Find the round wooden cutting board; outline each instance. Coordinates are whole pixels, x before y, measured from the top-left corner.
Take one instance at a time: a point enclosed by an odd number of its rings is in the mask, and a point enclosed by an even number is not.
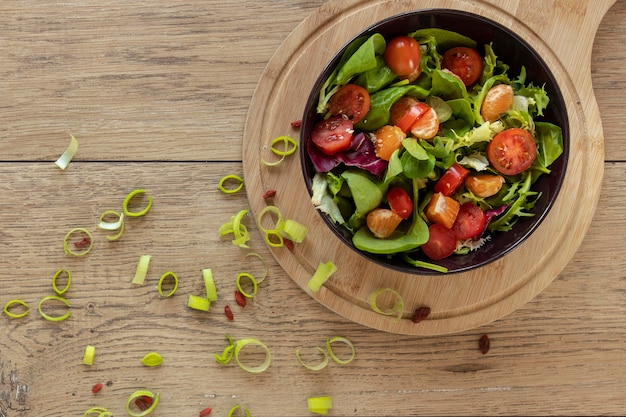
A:
[[[293,280],[309,295],[340,315],[369,327],[393,333],[417,335],[435,335],[459,332],[485,324],[512,312],[533,298],[554,280],[571,259],[579,246],[591,221],[599,195],[603,173],[603,135],[598,108],[593,94],[590,71],[591,52],[597,27],[614,1],[547,0],[501,1],[391,0],[331,0],[299,25],[285,40],[268,64],[260,80],[251,102],[244,133],[243,150],[244,173],[249,202],[255,219],[266,204],[262,196],[267,189],[278,191],[272,203],[279,207],[284,217],[293,219],[307,226],[309,230],[306,240],[291,251],[285,248],[270,248],[275,258]],[[325,224],[310,202],[297,154],[287,158],[282,164],[270,168],[260,161],[276,159],[269,149],[272,139],[281,135],[291,135],[298,140],[298,132],[291,127],[291,122],[301,119],[307,99],[318,75],[338,50],[360,31],[385,18],[399,13],[425,8],[445,8],[465,11],[484,16],[512,29],[541,55],[554,74],[564,97],[570,122],[570,151],[566,176],[559,197],[542,225],[523,244],[501,259],[476,270],[457,274],[410,275],[391,270],[371,262],[343,244]],[[405,301],[404,319],[399,321],[373,312],[368,303],[369,294],[381,288],[391,288],[400,293]],[[317,293],[308,290],[306,284],[319,264],[331,260],[339,269]],[[409,320],[414,310],[421,306],[431,307],[431,315],[418,325]]]

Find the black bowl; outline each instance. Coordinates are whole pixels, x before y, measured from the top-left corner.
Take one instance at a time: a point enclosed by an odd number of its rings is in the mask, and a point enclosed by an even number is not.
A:
[[[421,28],[439,28],[453,31],[474,39],[479,46],[491,43],[498,58],[510,67],[509,74],[516,76],[524,65],[527,75],[527,81],[537,86],[544,85],[550,99],[550,103],[541,120],[553,123],[561,127],[563,134],[563,154],[550,166],[551,174],[542,176],[533,186],[533,190],[541,192],[541,197],[533,210],[535,216],[520,219],[511,231],[494,233],[490,241],[481,248],[466,255],[453,255],[440,261],[431,261],[425,257],[421,259],[447,268],[449,273],[462,272],[483,266],[502,257],[511,251],[532,234],[544,219],[552,206],[562,185],[565,174],[569,151],[569,126],[567,113],[562,94],[552,73],[540,56],[530,45],[509,29],[485,17],[461,11],[446,9],[423,9],[397,15],[378,22],[351,39],[332,59],[319,76],[308,99],[302,121],[300,154],[305,182],[310,194],[312,194],[311,183],[316,172],[308,155],[307,146],[311,131],[320,118],[315,111],[321,86],[338,63],[347,46],[357,37],[380,33],[388,40],[396,36],[405,35]],[[411,274],[434,274],[430,270],[414,267],[395,257],[366,253],[355,248],[351,241],[351,233],[341,226],[337,225],[324,214],[320,213],[326,224],[347,246],[376,263],[392,269]]]

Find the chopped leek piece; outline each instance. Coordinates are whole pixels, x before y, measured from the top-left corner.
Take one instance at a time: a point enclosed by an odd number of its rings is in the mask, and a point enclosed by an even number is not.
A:
[[[157,289],[160,295],[160,296],[168,298],[174,295],[178,288],[179,282],[177,275],[172,271],[168,271],[161,276],[157,285]],[[164,295],[163,290],[163,285],[164,281],[171,277],[173,281],[173,287],[170,292]]]
[[[195,310],[203,311],[208,312],[210,307],[210,301],[206,298],[195,295],[190,295],[188,301],[188,307]]]
[[[351,363],[354,359],[356,355],[356,350],[352,342],[348,339],[344,337],[338,336],[327,339],[326,344],[327,349],[331,357],[336,363],[344,365]],[[338,342],[344,343],[349,346],[351,350],[351,356],[347,359],[341,359],[337,357],[332,348],[332,344]]]
[[[295,353],[298,360],[301,365],[310,370],[315,371],[321,370],[323,369],[328,365],[329,361],[328,355],[325,350],[321,348],[318,345],[317,349],[322,353],[323,357],[323,359],[319,364],[315,365],[309,365],[305,363],[304,362],[301,357],[300,353],[300,349],[296,349]]]
[[[106,210],[101,214],[98,225],[98,228],[109,231],[114,231],[118,230],[118,233],[114,235],[107,235],[107,239],[111,241],[117,240],[121,237],[123,233],[125,228],[124,221],[124,214],[113,210]],[[109,222],[104,219],[111,216],[117,217],[117,220],[113,222]]]
[[[321,397],[308,397],[308,411],[317,414],[324,415],[328,414],[328,410],[332,408],[332,401],[331,397],[327,396]]]
[[[83,228],[73,228],[65,235],[63,243],[64,249],[65,254],[76,256],[83,256],[90,252],[93,246],[93,238],[91,233],[87,229]],[[81,242],[76,242],[79,243],[86,242],[84,246],[81,251],[75,251],[71,249],[68,240],[74,235],[79,233],[86,235]]]
[[[270,146],[270,150],[276,155],[281,157],[276,162],[268,162],[262,158],[261,161],[265,166],[276,166],[280,164],[286,157],[294,153],[298,147],[298,143],[292,137],[284,135],[285,136],[280,136],[273,139]],[[275,146],[279,143],[283,143],[283,150],[279,149]]]
[[[62,170],[65,170],[75,155],[78,149],[78,142],[76,138],[72,135],[70,135],[70,142],[66,149],[60,157],[55,161],[55,165]]]
[[[215,285],[212,270],[209,268],[202,270],[203,276],[207,297],[207,299],[211,302],[218,300],[217,290]]]
[[[232,194],[236,193],[242,189],[244,184],[244,180],[240,177],[234,174],[230,174],[223,177],[220,181],[218,185],[218,189],[224,193],[228,194]],[[223,185],[228,181],[234,181],[239,183],[235,188],[228,189]]]
[[[215,358],[216,362],[221,363],[219,364],[225,365],[229,363],[232,359],[234,353],[234,349],[235,345],[232,338],[227,334],[226,333],[226,337],[229,343],[229,344],[223,351],[221,355],[215,354]]]
[[[283,237],[287,238],[291,240],[296,243],[302,243],[307,235],[308,231],[307,227],[291,219],[285,219],[281,229],[279,231]]]
[[[263,264],[264,266],[264,274],[261,279],[256,279],[257,284],[259,284],[264,281],[264,280],[267,276],[269,271],[269,268],[267,263],[263,257],[259,254],[255,252],[251,252],[246,255],[246,257],[251,256],[255,256],[259,258]]]
[[[113,414],[105,408],[101,407],[93,407],[89,409],[83,414],[83,417],[88,417],[92,414],[96,414],[96,416],[94,417],[113,417]]]
[[[259,214],[257,220],[259,229],[263,232],[273,231],[277,231],[277,225],[284,220],[281,213],[279,208],[275,206],[270,205],[263,208]],[[263,220],[266,214],[272,214],[276,216],[276,225],[272,228],[265,228],[263,225]]]
[[[240,407],[240,405],[236,405],[234,406],[233,406],[227,415],[227,417],[233,417],[235,411],[239,409]],[[249,408],[244,408],[245,417],[250,417],[250,413],[248,409]]]
[[[84,352],[83,360],[83,364],[86,365],[90,366],[94,364],[95,351],[95,347],[91,345],[87,345]]]
[[[3,310],[6,315],[11,318],[16,319],[24,317],[28,314],[29,311],[29,307],[27,303],[22,300],[16,299],[12,300],[11,300],[6,303]],[[24,311],[20,313],[14,313],[10,311],[10,310],[13,305],[20,305],[24,307]]]
[[[246,242],[250,239],[250,235],[245,225],[241,223],[242,219],[249,211],[244,209],[239,211],[236,215],[231,217],[231,221],[222,225],[219,230],[220,237],[233,233],[234,237],[232,243],[242,248],[248,248]]]
[[[142,364],[149,367],[155,367],[161,365],[163,361],[163,359],[161,355],[155,352],[151,352],[147,354],[142,358]]]
[[[370,306],[376,313],[388,316],[392,316],[396,315],[397,317],[396,321],[401,321],[404,311],[404,301],[401,295],[396,291],[392,289],[388,288],[383,288],[373,292],[369,297],[369,302]],[[387,310],[383,310],[379,308],[378,303],[378,297],[382,294],[388,292],[395,296],[395,302],[392,308]]]
[[[151,208],[153,201],[152,196],[148,194],[148,202],[145,208],[139,211],[133,212],[129,211],[129,206],[132,199],[136,196],[140,194],[145,194],[145,190],[141,189],[136,189],[128,194],[125,198],[123,202],[123,215],[130,217],[139,217],[143,216],[148,213]]]
[[[59,269],[54,275],[52,279],[52,286],[54,291],[57,295],[61,296],[66,292],[69,290],[72,281],[72,277],[70,271],[68,270]],[[58,278],[63,272],[66,272],[67,276],[67,280],[66,284],[64,288],[60,289],[57,287],[56,282]]]
[[[238,291],[247,298],[251,298],[255,296],[257,294],[258,288],[257,282],[253,276],[249,274],[244,272],[245,273],[239,273],[237,276],[236,280],[236,284]],[[248,278],[248,280],[252,283],[253,289],[252,295],[248,293],[242,289],[241,280],[241,278]]]
[[[126,410],[128,414],[132,417],[142,417],[147,415],[155,409],[159,402],[159,394],[157,393],[155,394],[150,391],[146,390],[140,390],[133,393],[128,399],[126,406]],[[146,397],[151,398],[152,402],[148,408],[138,413],[134,411],[131,407],[135,400],[142,397]]]
[[[278,231],[274,230],[269,230],[265,232],[265,240],[268,245],[274,247],[283,247],[284,245],[284,239],[283,237]]]
[[[261,373],[267,370],[271,363],[271,354],[269,348],[263,343],[257,339],[251,338],[244,338],[246,339],[237,340],[235,343],[234,352],[234,356],[237,363],[242,369],[250,373]],[[243,348],[250,345],[257,346],[262,348],[265,352],[265,360],[262,364],[255,366],[250,366],[243,364],[240,358],[240,353]]]
[[[329,261],[325,263],[320,263],[317,269],[313,275],[307,283],[307,287],[312,291],[315,292],[319,291],[321,287],[337,270],[337,268],[332,261]]]
[[[134,277],[130,283],[137,285],[142,285],[144,284],[148,269],[151,258],[151,255],[141,255],[138,263],[136,271]]]
[[[70,317],[71,313],[70,311],[61,316],[55,317],[49,315],[44,312],[42,307],[44,303],[55,300],[60,301],[64,304],[69,308],[70,306],[69,302],[64,298],[60,296],[54,295],[49,295],[51,296],[46,296],[41,299],[38,304],[38,309],[39,313],[44,319],[55,322],[59,322],[64,320]]]

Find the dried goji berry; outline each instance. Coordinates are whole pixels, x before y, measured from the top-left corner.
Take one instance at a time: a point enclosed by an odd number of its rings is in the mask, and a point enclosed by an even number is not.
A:
[[[271,189],[264,193],[263,197],[264,199],[268,199],[274,197],[276,194],[276,190]]]
[[[293,251],[294,247],[294,243],[290,239],[284,238],[283,239],[283,243],[286,248],[291,251]]]
[[[98,392],[103,388],[103,384],[99,383],[97,383],[93,385],[92,389],[91,389],[94,394]]]
[[[240,291],[236,290],[235,290],[234,294],[236,303],[241,307],[245,307],[247,303],[246,298]]]
[[[135,399],[135,404],[140,410],[141,411],[146,411],[152,405],[153,401],[152,397],[146,396],[140,396]]]
[[[298,120],[291,122],[291,124],[292,128],[296,129],[301,127],[302,123],[302,120]]]
[[[85,236],[80,241],[74,242],[74,247],[77,248],[84,248],[89,247],[91,243],[91,239],[90,238]]]
[[[199,412],[199,417],[207,417],[212,411],[212,409],[210,408],[206,408]]]
[[[490,348],[490,340],[487,334],[483,334],[479,340],[479,348],[482,354],[487,354]]]
[[[227,305],[224,307],[224,311],[227,318],[232,321],[234,318],[231,308],[230,309],[229,305]]]
[[[431,309],[428,307],[420,307],[415,310],[415,311],[413,315],[412,320],[414,323],[418,323],[425,319],[430,315]]]

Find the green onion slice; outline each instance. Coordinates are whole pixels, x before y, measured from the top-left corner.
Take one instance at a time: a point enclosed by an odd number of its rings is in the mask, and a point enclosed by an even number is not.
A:
[[[300,349],[296,349],[295,353],[298,360],[301,365],[310,370],[314,371],[318,371],[323,369],[328,365],[329,361],[328,355],[325,350],[318,346],[319,347],[316,347],[323,356],[322,360],[319,364],[315,365],[309,365],[304,362],[301,357],[300,353]]]
[[[232,417],[235,411],[239,409],[240,407],[240,405],[236,405],[232,407],[227,415],[227,417]],[[244,408],[245,417],[250,417],[250,413],[248,409],[249,408]]]
[[[267,276],[269,271],[269,268],[267,263],[265,259],[259,254],[255,252],[251,252],[246,255],[246,257],[250,256],[254,256],[259,258],[263,264],[264,266],[264,272],[263,276],[259,279],[256,279],[257,284],[259,284],[264,281],[264,280]]]
[[[236,193],[242,189],[244,184],[244,180],[239,176],[232,174],[223,177],[220,181],[218,185],[219,190],[226,194],[232,194]],[[234,188],[227,188],[223,185],[227,182],[233,182],[233,181],[239,184]]]
[[[371,308],[377,313],[388,316],[392,316],[396,315],[397,317],[396,321],[401,321],[404,311],[404,301],[401,295],[396,291],[390,288],[383,288],[373,292],[370,296],[368,300]],[[395,303],[391,309],[383,310],[379,308],[378,303],[378,297],[384,293],[390,293],[395,296]]]
[[[88,417],[93,414],[94,414],[98,415],[95,417],[113,417],[113,414],[105,408],[101,407],[93,407],[89,409],[83,414],[83,417]]]
[[[253,296],[257,294],[258,288],[257,282],[253,276],[247,273],[243,272],[238,274],[236,280],[236,284],[237,288],[241,293],[243,295],[247,298],[252,298]],[[250,294],[243,290],[241,283],[241,278],[246,278],[251,282],[253,287],[253,291],[252,294]]]
[[[162,356],[156,352],[151,352],[147,354],[142,358],[142,364],[145,366],[150,367],[154,367],[158,366],[162,364],[163,360]]]
[[[207,299],[211,302],[218,300],[217,290],[215,285],[213,276],[212,269],[208,268],[202,270],[203,278],[205,286],[206,291]]]
[[[110,231],[114,231],[118,230],[118,233],[114,235],[107,235],[107,239],[111,241],[117,240],[121,237],[123,233],[125,228],[124,221],[124,214],[113,210],[105,210],[101,215],[99,219],[98,228],[104,230]],[[105,219],[109,217],[114,217],[118,220],[110,222]]]
[[[336,363],[344,365],[352,362],[355,358],[356,354],[356,350],[353,343],[348,339],[344,337],[338,336],[327,339],[326,344],[327,349],[331,357]],[[351,350],[351,356],[347,359],[341,359],[337,357],[333,350],[332,345],[334,343],[343,343],[349,346]]]
[[[271,354],[269,348],[263,343],[257,339],[251,338],[244,338],[246,339],[237,340],[235,343],[234,352],[234,356],[237,363],[242,369],[250,373],[261,373],[267,370],[271,363]],[[249,366],[244,364],[240,359],[240,353],[243,348],[250,345],[255,345],[261,347],[265,352],[265,359],[263,363],[257,366]]]
[[[55,161],[55,165],[62,170],[65,170],[75,155],[78,149],[78,140],[72,135],[70,135],[70,142],[69,144],[61,156]]]
[[[151,255],[141,255],[137,266],[136,271],[131,283],[137,285],[143,285],[146,279],[147,273],[151,258]]]
[[[328,410],[332,408],[332,401],[331,397],[327,396],[321,397],[308,397],[308,411],[317,414],[324,415],[328,414]]]
[[[229,344],[223,351],[221,355],[215,354],[215,358],[216,362],[221,363],[219,364],[225,365],[229,363],[232,359],[234,353],[234,349],[235,345],[232,338],[227,334],[226,333],[226,337],[229,343]]]
[[[128,207],[130,203],[133,198],[140,194],[145,194],[145,190],[141,189],[136,189],[129,193],[125,198],[123,204],[123,215],[130,217],[139,217],[143,216],[148,213],[151,208],[153,201],[152,196],[148,194],[148,202],[145,208],[139,211],[131,212]]]
[[[66,292],[69,290],[72,281],[72,277],[70,271],[68,270],[59,269],[54,275],[52,279],[52,286],[54,291],[57,295],[61,296]],[[56,282],[58,278],[63,272],[66,272],[67,278],[66,286],[61,289],[58,288]]]
[[[38,310],[40,315],[45,319],[49,321],[58,322],[62,321],[70,317],[71,313],[70,311],[61,316],[55,317],[51,316],[47,314],[43,311],[43,304],[49,301],[60,301],[64,304],[69,308],[70,306],[69,302],[64,298],[60,296],[54,295],[44,296],[39,302],[38,305]]]
[[[268,245],[274,247],[283,247],[284,245],[284,239],[282,235],[277,231],[273,230],[270,230],[265,232],[265,240]]]
[[[159,394],[157,393],[155,394],[150,391],[146,390],[138,390],[132,394],[128,399],[126,406],[126,410],[128,414],[132,417],[142,417],[147,415],[155,409],[159,402]],[[152,404],[145,410],[138,413],[134,411],[131,407],[135,400],[141,397],[148,397],[152,399]]]
[[[64,249],[65,254],[76,256],[83,256],[90,252],[93,246],[93,238],[91,232],[84,228],[73,228],[65,235],[63,243]],[[89,240],[89,245],[85,248],[79,251],[75,251],[71,249],[68,240],[76,234],[82,234],[87,235],[83,238]]]
[[[274,162],[269,162],[263,159],[260,160],[264,165],[269,166],[276,166],[283,162],[286,157],[292,154],[297,150],[298,144],[292,137],[286,135],[280,136],[273,139],[270,146],[270,150],[276,155],[281,158]],[[275,146],[280,143],[284,145],[282,150]]]
[[[219,230],[220,237],[233,233],[234,237],[232,243],[242,248],[248,248],[246,242],[250,240],[250,234],[247,229],[245,225],[241,222],[243,218],[249,211],[244,209],[239,211],[236,215],[231,217],[231,221],[222,225]]]
[[[277,231],[278,227],[277,227],[280,222],[284,222],[282,215],[279,208],[272,205],[270,205],[263,208],[259,214],[257,220],[259,229],[263,232],[267,233],[269,231]],[[263,225],[263,218],[268,214],[272,214],[276,216],[276,225],[272,228],[265,228]]]
[[[22,300],[15,299],[7,302],[5,305],[3,310],[6,315],[11,318],[16,319],[24,317],[28,314],[29,310],[28,304]],[[14,313],[9,310],[15,305],[20,305],[24,307],[24,311],[20,313]]]
[[[157,289],[160,296],[168,298],[174,295],[178,288],[179,280],[176,274],[172,271],[168,271],[161,276],[157,285]],[[164,295],[163,290],[163,285],[166,280],[171,278],[173,282],[173,287],[168,293]]]
[[[95,347],[91,345],[87,345],[85,348],[83,359],[83,364],[89,366],[93,365],[95,356]]]
[[[325,263],[320,263],[318,267],[312,277],[307,281],[307,286],[311,291],[315,292],[319,291],[321,287],[337,270],[337,268],[332,261],[329,261]]]
[[[208,312],[210,307],[210,302],[207,298],[198,296],[191,294],[193,295],[189,295],[188,303],[188,307],[195,310]]]

